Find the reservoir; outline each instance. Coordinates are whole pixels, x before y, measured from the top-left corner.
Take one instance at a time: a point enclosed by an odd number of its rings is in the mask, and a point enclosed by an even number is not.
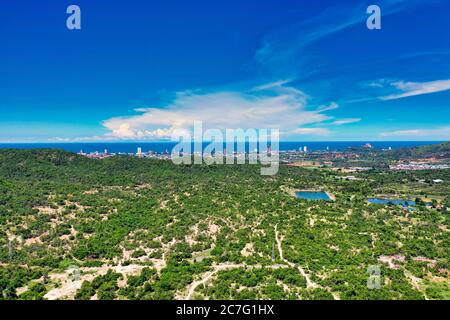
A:
[[[302,191],[297,191],[299,192],[295,192],[295,194],[296,198],[300,199],[313,200],[323,200],[327,201],[332,200],[326,192]]]
[[[415,201],[409,200],[388,199],[374,198],[369,198],[368,201],[369,203],[378,204],[388,204],[401,205],[414,206],[416,205]]]

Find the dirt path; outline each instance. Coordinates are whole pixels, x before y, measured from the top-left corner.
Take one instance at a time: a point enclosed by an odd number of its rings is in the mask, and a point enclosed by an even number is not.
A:
[[[237,268],[244,267],[247,265],[243,264],[221,264],[213,267],[213,271],[212,271],[205,273],[201,279],[194,281],[188,286],[188,293],[186,297],[187,298],[180,298],[183,300],[190,300],[195,291],[195,290],[199,285],[206,284],[211,278],[213,276],[218,272],[222,270]]]
[[[44,297],[49,300],[68,299],[73,299],[77,291],[81,286],[83,281],[92,281],[97,276],[106,274],[109,269],[115,272],[120,273],[125,276],[139,274],[144,267],[140,265],[128,265],[126,266],[112,266],[90,267],[83,267],[79,269],[81,273],[78,279],[72,279],[71,275],[74,270],[67,270],[63,273],[55,273],[49,275],[51,280],[60,282],[61,283],[60,287],[53,289],[46,293]]]
[[[307,290],[309,288],[322,288],[321,286],[314,282],[310,279],[310,275],[306,273],[304,269],[300,266],[293,263],[284,258],[283,253],[282,247],[281,240],[278,233],[277,226],[276,224],[275,226],[275,237],[277,244],[278,249],[280,258],[282,260],[290,266],[294,268],[297,268],[301,275],[305,278],[307,286]],[[340,298],[338,294],[331,292],[330,288],[326,288],[324,289],[328,290],[335,300],[340,300]]]
[[[213,270],[205,273],[202,275],[201,279],[193,281],[187,288],[187,294],[184,296],[180,294],[175,298],[178,300],[188,300],[192,299],[192,297],[197,287],[208,282],[212,277],[220,271],[225,270],[239,268],[255,269],[260,268],[268,268],[272,269],[285,268],[288,266],[282,264],[278,264],[263,266],[258,264],[256,265],[248,265],[244,263],[238,264],[223,263],[218,265],[213,266]]]
[[[414,289],[418,291],[424,295],[425,300],[429,300],[425,290],[421,287],[420,282],[421,284],[422,279],[419,278],[414,276],[412,273],[404,268],[403,267],[404,274],[408,281]]]
[[[306,279],[307,287],[308,288],[317,288],[320,286],[314,282],[310,279],[310,277],[304,270],[301,266],[297,266],[293,263],[284,258],[282,249],[281,240],[278,233],[277,226],[276,224],[275,227],[275,237],[280,257],[281,261],[282,260],[290,266],[298,269],[301,275]]]

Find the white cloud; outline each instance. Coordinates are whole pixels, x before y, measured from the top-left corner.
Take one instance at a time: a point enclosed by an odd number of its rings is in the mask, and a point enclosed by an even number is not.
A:
[[[387,79],[378,79],[373,81],[367,82],[361,82],[360,85],[363,88],[383,88],[387,85],[392,85],[390,84],[394,81]]]
[[[278,128],[284,134],[324,134],[329,132],[325,129],[301,128],[302,126],[318,124],[332,118],[322,112],[338,108],[334,102],[329,107],[321,107],[316,110],[308,110],[307,105],[307,96],[301,91],[292,87],[284,87],[281,82],[273,85],[262,86],[255,92],[246,93],[230,91],[224,92],[201,93],[188,91],[177,94],[173,102],[163,108],[143,108],[135,110],[141,113],[134,116],[112,118],[104,121],[103,126],[109,131],[104,137],[109,138],[132,140],[169,139],[174,133],[181,134],[191,131],[195,121],[203,121],[203,129],[213,128],[221,130],[242,128],[246,129],[253,128]]]
[[[450,80],[439,80],[435,81],[418,83],[420,82],[410,82],[400,81],[391,83],[392,86],[401,91],[401,93],[394,94],[386,96],[379,98],[382,100],[391,100],[403,98],[413,96],[434,93],[443,91],[450,90]]]
[[[450,139],[450,127],[446,126],[448,127],[443,127],[435,129],[416,129],[402,130],[386,132],[380,133],[380,137],[386,138],[387,137],[391,137],[415,139],[423,139],[442,140],[446,140]]]
[[[260,91],[269,90],[271,89],[283,87],[283,85],[284,85],[292,81],[293,80],[280,80],[272,82],[255,87],[249,91]]]
[[[294,129],[291,133],[295,134],[304,135],[327,135],[331,133],[330,130],[329,130],[325,128],[296,128],[298,129]]]
[[[323,105],[318,108],[318,111],[322,112],[327,111],[333,110],[338,108],[339,107],[337,103],[333,102],[331,103],[327,106],[328,105]]]
[[[385,86],[380,82],[370,82],[372,83],[367,84],[368,87],[377,88],[382,88]]]
[[[334,125],[341,125],[353,123],[361,121],[361,118],[346,118],[344,119],[340,119],[332,122],[331,124]]]

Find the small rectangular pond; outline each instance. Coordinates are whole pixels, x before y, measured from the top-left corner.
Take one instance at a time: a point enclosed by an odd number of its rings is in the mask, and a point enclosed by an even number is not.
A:
[[[316,192],[312,191],[296,191],[295,194],[296,198],[300,199],[313,200],[323,200],[327,201],[331,200],[330,196],[325,192],[320,191]]]
[[[398,205],[415,206],[416,204],[416,202],[411,200],[407,200],[391,199],[373,198],[369,198],[368,201],[369,203],[378,204],[383,204],[385,205],[389,204]]]

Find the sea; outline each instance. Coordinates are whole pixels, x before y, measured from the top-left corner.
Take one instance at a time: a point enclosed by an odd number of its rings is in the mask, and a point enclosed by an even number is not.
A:
[[[59,149],[71,152],[78,152],[82,151],[86,153],[97,152],[104,152],[106,149],[108,153],[136,153],[138,148],[141,148],[142,152],[149,152],[158,153],[171,152],[172,148],[176,145],[176,142],[109,142],[101,143],[88,142],[84,143],[0,143],[0,149],[12,148],[15,149]],[[290,141],[281,141],[279,144],[279,151],[302,150],[306,147],[308,151],[318,151],[322,150],[337,151],[343,151],[349,148],[356,147],[361,147],[369,142],[374,149],[395,149],[419,146],[440,143],[440,141],[361,141],[305,142],[298,141],[294,142]],[[204,143],[204,147],[209,143]],[[248,151],[248,143],[246,148]]]

